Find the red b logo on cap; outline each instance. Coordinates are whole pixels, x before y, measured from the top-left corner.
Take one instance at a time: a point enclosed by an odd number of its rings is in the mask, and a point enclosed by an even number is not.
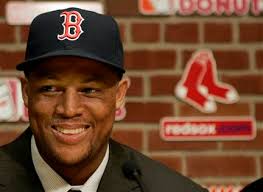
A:
[[[62,16],[64,17],[64,21],[62,25],[63,25],[64,31],[63,29],[63,34],[57,36],[57,37],[59,40],[63,40],[67,39],[71,41],[74,41],[78,39],[83,32],[82,27],[81,29],[81,24],[84,20],[84,19],[79,12],[75,11],[65,11],[60,14],[61,18]]]

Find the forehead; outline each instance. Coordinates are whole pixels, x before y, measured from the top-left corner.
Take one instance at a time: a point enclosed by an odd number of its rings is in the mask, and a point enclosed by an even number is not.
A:
[[[65,56],[63,57],[55,57],[43,60],[43,61],[36,63],[34,63],[29,71],[30,76],[35,77],[33,78],[38,78],[50,76],[61,76],[65,77],[65,78],[73,75],[85,78],[88,77],[93,77],[99,79],[117,79],[117,74],[112,67],[110,67],[103,63],[88,59],[86,59],[78,57]]]

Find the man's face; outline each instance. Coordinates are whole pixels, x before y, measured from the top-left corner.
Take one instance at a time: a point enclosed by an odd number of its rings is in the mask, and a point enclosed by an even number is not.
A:
[[[122,105],[127,87],[127,82],[123,81],[119,82],[116,74],[110,69],[104,65],[90,60],[73,57],[56,57],[44,61],[38,64],[30,73],[27,80],[23,83],[23,93],[24,101],[29,110],[30,125],[36,140],[37,145],[41,155],[49,164],[66,166],[70,166],[83,163],[94,159],[101,160],[105,153],[109,137],[112,129],[115,116],[115,110]]]

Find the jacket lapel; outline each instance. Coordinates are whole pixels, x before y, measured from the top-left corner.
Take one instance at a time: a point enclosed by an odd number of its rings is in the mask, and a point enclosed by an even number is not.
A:
[[[128,159],[129,161],[130,156],[120,145],[112,140],[110,140],[110,152],[109,161],[106,168],[102,178],[97,192],[139,192],[140,190],[139,186],[138,185],[135,181],[127,179],[124,175],[122,171],[122,166]]]

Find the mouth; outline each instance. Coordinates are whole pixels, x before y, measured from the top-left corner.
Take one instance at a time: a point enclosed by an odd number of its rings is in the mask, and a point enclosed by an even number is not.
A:
[[[51,126],[51,127],[53,131],[52,131],[56,139],[61,143],[73,145],[71,144],[77,144],[84,141],[88,137],[92,134],[92,125],[90,124],[82,124],[76,123],[78,124],[55,124]]]
[[[53,127],[51,128],[59,132],[60,133],[68,135],[73,135],[80,134],[84,132],[92,126],[90,125],[81,125],[75,124],[77,125],[54,125],[50,126]]]

